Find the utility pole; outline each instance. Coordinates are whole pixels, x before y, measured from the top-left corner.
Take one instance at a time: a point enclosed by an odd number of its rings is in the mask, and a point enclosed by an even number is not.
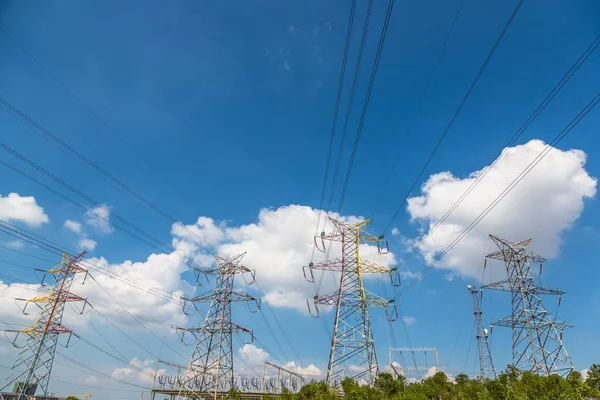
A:
[[[26,301],[23,314],[27,315],[27,306],[32,303],[39,307],[41,311],[37,320],[33,325],[19,331],[8,331],[16,334],[12,344],[16,347],[19,336],[25,335],[26,339],[18,358],[13,365],[10,373],[0,391],[1,391],[13,384],[16,400],[25,400],[34,395],[38,390],[44,396],[48,396],[48,387],[59,335],[65,334],[68,338],[65,347],[69,345],[71,338],[75,334],[69,329],[62,325],[63,314],[66,303],[83,302],[81,314],[84,310],[88,300],[74,294],[69,291],[75,275],[81,273],[87,275],[87,271],[78,265],[85,253],[85,251],[72,258],[63,253],[61,264],[50,270],[41,272],[51,274],[54,278],[53,288],[45,294],[28,300],[22,299],[16,299]],[[0,399],[4,399],[1,393]]]
[[[472,295],[474,304],[474,313],[477,330],[477,334],[476,336],[478,344],[478,348],[480,368],[480,379],[496,379],[496,373],[492,358],[491,352],[488,339],[488,330],[484,327],[480,302],[480,295],[484,292],[481,292],[475,287],[471,285],[466,286]]]
[[[252,277],[250,284],[254,282],[254,272],[239,263],[246,253],[244,253],[230,259],[226,259],[215,255],[216,265],[213,269],[197,270],[200,274],[216,277],[216,285],[215,289],[207,293],[188,299],[184,299],[185,302],[194,305],[200,302],[209,302],[210,306],[202,327],[180,330],[192,333],[196,338],[196,346],[180,387],[179,396],[189,399],[206,398],[207,393],[212,392],[213,399],[217,399],[219,391],[225,392],[234,388],[232,337],[234,333],[249,333],[253,342],[253,336],[252,332],[232,322],[231,317],[231,302],[256,302],[258,311],[260,307],[260,301],[254,297],[234,287],[234,279],[236,274],[250,273]]]
[[[558,305],[564,292],[560,290],[536,283],[532,273],[530,263],[539,263],[541,273],[544,259],[528,250],[531,239],[527,239],[516,243],[491,235],[489,235],[500,250],[487,255],[485,259],[499,260],[505,263],[508,279],[485,285],[481,288],[486,289],[511,292],[512,301],[512,314],[492,324],[498,326],[510,327],[512,331],[512,354],[513,366],[520,370],[534,372],[545,376],[555,373],[566,377],[574,369],[574,365],[562,342],[562,331],[573,326],[549,313],[543,303],[541,295],[559,295]]]
[[[325,295],[316,295],[313,300],[318,315],[318,305],[336,306],[336,315],[332,337],[326,382],[331,386],[339,386],[342,380],[347,377],[364,380],[372,385],[378,372],[378,364],[368,308],[385,308],[389,320],[393,321],[399,318],[393,300],[386,300],[365,289],[363,282],[363,274],[368,273],[389,274],[393,284],[396,284],[393,278],[395,270],[364,260],[360,256],[360,243],[377,244],[380,255],[388,253],[387,244],[382,236],[378,237],[364,232],[364,227],[372,220],[367,220],[352,224],[345,224],[329,217],[335,228],[335,232],[328,234],[324,232],[315,238],[315,245],[320,251],[325,252],[325,240],[341,242],[342,248],[341,257],[318,264],[310,263],[308,267],[310,274],[304,276],[310,281],[314,281],[313,270],[340,272],[339,288],[334,293]]]

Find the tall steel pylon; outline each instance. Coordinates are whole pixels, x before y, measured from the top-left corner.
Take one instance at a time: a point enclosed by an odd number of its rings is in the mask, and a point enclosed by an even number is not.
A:
[[[245,302],[254,301],[257,305],[256,312],[260,307],[260,300],[234,287],[234,279],[236,274],[250,273],[252,277],[251,285],[254,281],[254,272],[239,263],[246,253],[227,259],[215,255],[216,265],[213,269],[199,270],[198,283],[202,276],[216,275],[216,286],[214,290],[190,299],[184,299],[185,302],[194,305],[200,302],[210,302],[210,306],[202,327],[181,330],[193,333],[197,340],[194,351],[180,387],[179,396],[188,399],[203,399],[209,394],[216,399],[219,392],[228,391],[235,387],[233,369],[233,354],[232,341],[234,333],[247,333],[253,338],[252,332],[232,322],[231,317],[232,312],[231,307],[232,302]]]
[[[84,302],[80,313],[83,313],[87,300],[69,291],[71,287],[75,274],[82,273],[87,275],[87,271],[78,265],[86,252],[83,252],[71,259],[67,254],[63,254],[62,261],[57,267],[44,272],[52,275],[55,281],[51,290],[45,294],[28,300],[22,299],[16,299],[26,301],[23,313],[27,315],[27,305],[34,304],[38,306],[41,311],[35,323],[28,327],[19,331],[8,331],[16,334],[12,344],[17,347],[18,340],[21,335],[25,335],[26,339],[18,358],[13,365],[11,372],[0,389],[1,392],[13,384],[17,400],[27,400],[37,392],[45,396],[48,395],[48,388],[59,335],[64,334],[68,336],[65,347],[69,344],[74,332],[62,325],[63,314],[66,303],[77,302]],[[4,398],[0,393],[0,399]]]
[[[496,373],[491,353],[488,337],[488,330],[484,327],[480,302],[480,291],[475,287],[471,285],[466,286],[472,295],[474,304],[474,313],[477,332],[476,339],[477,337],[480,369],[480,378],[485,379],[496,379]]]
[[[364,260],[360,257],[360,243],[377,244],[380,255],[387,253],[387,244],[383,238],[366,233],[363,229],[371,220],[367,220],[352,224],[346,224],[329,217],[335,228],[335,232],[328,234],[323,233],[315,238],[315,245],[321,251],[325,252],[325,241],[337,241],[342,243],[342,253],[341,257],[318,264],[308,264],[309,275],[305,272],[307,280],[314,281],[314,270],[340,272],[339,288],[334,293],[325,295],[315,295],[313,302],[318,315],[318,305],[336,306],[336,314],[331,344],[326,381],[331,386],[338,386],[344,378],[349,377],[372,384],[378,371],[378,364],[368,308],[385,308],[389,320],[396,320],[398,316],[393,300],[386,300],[365,289],[363,282],[363,274],[368,273],[389,274],[393,284],[400,284],[393,279],[395,270]]]
[[[512,297],[512,314],[495,322],[491,325],[508,327],[512,328],[512,363],[517,369],[547,375],[555,373],[564,376],[568,375],[574,368],[573,362],[567,352],[562,341],[562,331],[573,326],[549,313],[543,303],[541,295],[556,295],[561,296],[566,292],[547,286],[543,286],[535,281],[530,266],[531,262],[539,264],[541,273],[544,259],[528,250],[531,239],[524,240],[516,243],[491,235],[490,236],[500,250],[487,255],[485,259],[502,260],[505,264],[508,278],[502,281],[488,284],[481,287],[486,289],[510,292]],[[557,300],[559,305],[561,297]]]

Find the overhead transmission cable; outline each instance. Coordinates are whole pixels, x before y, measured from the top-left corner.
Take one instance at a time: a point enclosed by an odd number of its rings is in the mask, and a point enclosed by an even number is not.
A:
[[[0,232],[3,232],[58,256],[62,256],[63,253],[72,254],[77,254],[74,250],[67,248],[56,243],[11,224],[0,219]],[[79,263],[90,270],[98,272],[120,281],[156,297],[179,305],[180,303],[173,298],[174,293],[170,293],[161,289],[158,289],[142,284],[139,279],[130,277],[124,273],[118,273],[106,267],[100,265],[89,260],[83,260]]]
[[[21,118],[29,123],[41,132],[75,155],[105,177],[143,203],[188,233],[209,248],[212,249],[214,254],[223,256],[215,246],[191,230],[151,202],[146,199],[89,159],[15,107],[4,99],[0,97],[0,103]],[[172,246],[168,246],[141,229],[124,219],[102,204],[95,201],[59,178],[55,176],[4,144],[0,142],[0,147],[19,158],[28,164],[79,195],[98,207],[102,208],[107,213],[136,231],[172,252],[199,268],[193,261],[177,252]]]
[[[335,167],[332,182],[330,188],[329,198],[327,206],[327,212],[330,211],[342,157],[343,150],[348,130],[348,126],[353,107],[354,100],[364,52],[368,35],[371,13],[373,4],[373,0],[369,0],[362,29],[361,38],[353,77],[349,96],[348,105],[346,110],[344,124],[342,130],[342,134],[336,159]],[[315,295],[318,295],[321,290],[323,279],[325,275],[325,271],[321,271],[318,283],[316,285]],[[319,313],[319,318],[325,320],[324,325],[329,336],[331,336],[331,332],[326,321],[326,317]],[[326,259],[329,259],[332,243],[331,241],[326,251]],[[336,284],[335,272],[330,271],[330,275],[334,284]],[[316,248],[316,242],[313,251],[313,255]],[[337,212],[339,215],[339,208]]]
[[[354,22],[354,18],[356,9],[356,0],[352,0],[352,3],[347,26],[347,30],[341,67],[333,118],[328,150],[327,154],[323,181],[317,215],[317,219],[314,236],[318,235],[325,197],[334,142],[337,123],[343,88],[349,50]],[[319,315],[319,321],[326,332],[328,337],[332,335],[324,316]],[[314,280],[312,283],[315,294],[318,295],[319,290]],[[311,262],[312,262],[315,254],[316,244],[312,247]]]
[[[343,205],[353,166],[364,123],[369,105],[371,95],[374,85],[382,52],[386,37],[395,1],[396,0],[389,0],[384,22],[380,36],[377,50],[370,77],[369,82],[362,109],[351,154],[338,206],[338,214],[340,213]]]
[[[400,158],[400,155],[404,149],[407,141],[415,128],[416,122],[420,115],[423,104],[428,95],[433,83],[434,78],[441,63],[451,36],[454,30],[457,21],[461,13],[465,0],[461,0],[458,7],[439,53],[429,76],[425,87],[419,99],[411,120],[408,124],[406,129],[395,152],[396,156],[389,171],[381,192],[376,202],[376,207],[373,212],[371,218],[372,219],[378,210],[377,208],[381,201],[388,186]]]
[[[600,101],[600,93],[598,93],[562,131],[548,144],[545,147],[517,177],[465,228],[452,242],[429,263],[427,267],[423,270],[398,293],[395,299],[401,296],[409,290],[428,272],[472,230],[490,211],[494,209],[499,202],[510,193],[519,182],[550,152],[572,129],[578,125],[581,121]]]
[[[389,0],[384,21],[380,35],[377,49],[371,72],[369,81],[356,133],[352,151],[347,169],[345,178],[336,213],[341,215],[341,212],[350,178],[356,154],[368,108],[372,91],[374,85],[381,56],[394,4],[394,0]],[[354,90],[360,69],[360,62],[366,41],[370,11],[369,7],[361,41],[361,45],[352,86],[353,88],[347,111],[345,126],[342,139],[344,138],[349,115],[352,110],[353,96]],[[333,192],[338,172],[343,142],[340,145],[340,149],[337,160],[329,202],[328,208],[330,210]],[[331,242],[327,251],[327,257],[328,259],[332,244]],[[322,273],[318,287],[322,284],[323,275]]]
[[[56,143],[74,155],[82,161],[91,167],[100,174],[111,181],[114,185],[128,193],[140,202],[159,214],[161,216],[182,229],[209,248],[216,254],[219,254],[218,249],[212,244],[166,212],[156,205],[141,195],[94,162],[68,144],[20,110],[0,96],[0,104],[4,105],[8,110],[15,114],[15,116],[25,121]]]
[[[376,205],[380,203],[384,193],[390,181],[397,164],[399,157],[403,150],[408,138],[411,134],[415,126],[421,111],[422,106],[431,88],[433,81],[445,52],[451,36],[461,12],[464,4],[464,0],[462,0],[459,4],[449,28],[441,48],[428,79],[425,88],[418,101],[412,119],[405,132],[395,153],[397,155],[391,167],[378,199]],[[405,318],[399,303],[396,303],[406,342],[409,347],[412,347],[410,336]],[[388,320],[388,327],[393,347],[398,347],[395,333],[393,323]],[[415,354],[411,352],[414,369],[418,370]],[[376,207],[371,216],[372,220],[377,211]],[[387,298],[387,291],[383,285],[385,298]],[[396,295],[396,288],[392,287],[393,294]]]
[[[600,36],[597,36],[565,74],[561,78],[548,94],[513,135],[503,148],[514,146],[518,140],[562,89],[593,53],[600,45]],[[425,236],[422,237],[400,261],[396,266],[398,268],[406,263],[408,259],[414,255],[431,235],[437,230],[486,176],[505,155],[505,152],[500,152],[490,165],[481,171],[469,186],[445,213],[428,232]]]
[[[50,78],[76,101],[83,108],[104,126],[105,130],[109,132],[112,136],[124,144],[130,151],[133,154],[146,165],[149,169],[154,171],[155,175],[161,176],[156,173],[156,169],[127,141],[122,137],[124,136],[116,133],[109,125],[106,120],[102,118],[86,103],[74,91],[69,88],[61,81],[30,52],[13,36],[0,26],[0,32],[6,36],[16,46],[36,65],[47,74]],[[167,183],[172,188],[179,193],[181,200],[186,198],[170,181],[163,179],[163,181]]]
[[[455,111],[435,145],[410,187],[401,204],[394,213],[390,221],[383,231],[383,235],[389,230],[397,217],[404,207],[404,201],[410,196],[422,177],[453,125],[480,79],[516,16],[524,0],[519,0],[506,23],[484,61],[475,77],[469,86],[466,92]]]
[[[106,213],[156,244],[161,251],[172,252],[185,262],[196,266],[196,263],[176,250],[172,245],[168,245],[136,225],[130,222],[103,204],[98,202],[89,196],[79,190],[26,157],[5,144],[0,142],[0,148],[6,151],[32,167],[79,196],[83,198]],[[7,165],[4,161],[2,165]],[[129,232],[125,228],[124,232]],[[122,229],[118,224],[116,226]],[[103,218],[99,214],[98,217]],[[78,206],[82,206],[76,203]]]

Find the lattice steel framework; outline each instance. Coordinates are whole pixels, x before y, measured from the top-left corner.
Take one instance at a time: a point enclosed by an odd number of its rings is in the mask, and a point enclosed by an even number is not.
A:
[[[368,308],[384,308],[390,321],[398,318],[394,300],[386,300],[365,289],[363,282],[363,274],[370,273],[389,274],[393,284],[399,285],[396,270],[364,260],[360,257],[360,243],[376,244],[381,254],[387,253],[387,244],[382,236],[377,237],[363,231],[364,227],[372,220],[363,221],[353,224],[345,224],[329,217],[335,228],[335,232],[315,237],[315,244],[319,250],[325,252],[325,241],[337,241],[342,243],[342,257],[317,264],[310,263],[308,267],[309,275],[304,267],[306,280],[314,281],[314,270],[331,271],[340,272],[339,288],[332,294],[316,295],[313,302],[318,315],[318,305],[336,306],[336,313],[326,380],[330,386],[338,386],[346,376],[372,384],[378,371],[378,364]]]
[[[480,369],[480,378],[485,379],[496,379],[496,373],[491,353],[488,337],[488,332],[483,323],[482,312],[481,308],[480,297],[483,292],[481,292],[475,287],[471,285],[466,286],[472,295],[474,304],[474,313],[477,332],[476,339],[477,337]]]
[[[562,331],[573,326],[548,313],[543,303],[541,295],[554,295],[561,296],[566,292],[536,283],[532,273],[530,263],[538,263],[542,272],[542,264],[545,259],[528,250],[531,239],[524,240],[516,243],[490,235],[499,250],[486,256],[486,261],[490,259],[504,261],[508,277],[505,280],[485,285],[481,288],[487,289],[510,292],[512,299],[512,314],[492,324],[497,326],[510,327],[512,331],[512,362],[515,367],[524,371],[531,371],[542,375],[557,374],[564,376],[568,375],[574,368],[572,361],[566,350],[562,341]]]
[[[26,301],[23,311],[27,316],[27,305],[32,304],[38,305],[41,311],[36,322],[30,326],[20,331],[6,331],[16,333],[12,344],[22,349],[10,372],[0,392],[13,385],[17,400],[27,400],[37,392],[47,396],[50,377],[59,336],[64,334],[68,336],[65,346],[69,345],[71,338],[74,334],[71,330],[62,325],[63,314],[66,303],[83,302],[81,314],[84,310],[88,300],[70,292],[75,274],[84,273],[87,277],[87,271],[78,265],[86,252],[82,253],[72,258],[63,253],[62,261],[58,266],[50,270],[41,272],[51,274],[54,278],[53,288],[45,294],[28,300],[22,299],[16,299]],[[22,347],[17,345],[22,335],[25,335],[25,343]],[[0,393],[0,399],[4,398]]]
[[[257,302],[256,312],[260,306],[260,301],[254,297],[234,287],[234,275],[248,273],[252,275],[252,281],[247,284],[254,283],[254,272],[239,263],[246,253],[227,259],[215,255],[216,268],[196,271],[203,276],[212,275],[216,276],[216,286],[214,290],[190,299],[184,299],[184,311],[187,303],[193,305],[202,302],[210,302],[210,306],[202,327],[181,330],[184,332],[191,332],[196,338],[195,349],[180,386],[179,396],[188,399],[196,399],[205,398],[207,392],[216,399],[219,392],[225,392],[235,387],[233,371],[233,353],[232,344],[233,334],[249,334],[253,342],[253,336],[252,332],[232,322],[231,317],[232,313],[231,306],[232,302]]]

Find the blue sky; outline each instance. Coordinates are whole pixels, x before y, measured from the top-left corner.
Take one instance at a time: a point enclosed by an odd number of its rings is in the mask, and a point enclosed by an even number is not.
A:
[[[174,2],[83,3],[67,1],[29,6],[16,2],[0,2],[0,27],[18,43],[0,33],[0,96],[186,225],[194,224],[200,215],[222,223],[244,237],[248,258],[264,291],[298,288],[299,293],[310,293],[311,286],[291,280],[311,255],[298,250],[274,272],[261,266],[259,254],[268,255],[285,247],[305,249],[315,225],[297,218],[290,205],[318,208],[349,10],[349,2]],[[413,117],[460,1],[396,3],[341,215],[375,217],[369,231],[380,234],[398,207],[403,207],[393,226],[401,235],[388,235],[391,250],[399,261],[409,242],[426,232],[436,213],[429,207],[414,221],[403,199],[516,4],[466,0],[414,126]],[[578,370],[594,362],[595,333],[600,327],[589,312],[600,305],[594,290],[598,274],[591,249],[599,243],[598,208],[589,179],[599,176],[597,128],[600,116],[594,109],[558,146],[560,156],[539,165],[537,177],[523,181],[508,207],[485,219],[455,263],[430,273],[401,299],[402,312],[416,321],[407,328],[413,345],[439,347],[442,367],[455,374],[463,370],[471,336],[472,317],[471,298],[464,285],[476,281],[472,254],[491,249],[486,233],[542,236],[538,248],[554,253],[544,271],[544,281],[567,290],[558,314],[576,326],[563,337]],[[526,0],[456,122],[419,183],[447,170],[460,180],[490,164],[519,127],[599,33],[599,6],[591,0],[570,2]],[[5,108],[0,108],[1,141],[168,244],[174,238],[169,224],[34,130],[24,126]],[[84,235],[98,243],[91,255],[117,265],[129,260],[142,263],[156,250],[116,229],[112,234],[85,223],[84,211],[3,167],[0,171],[0,195],[33,196],[50,220],[36,227],[15,219],[14,223],[72,249]],[[251,316],[242,308],[234,309],[236,322],[251,326],[272,357],[325,369],[329,343],[322,326],[297,307],[271,307],[303,360],[297,360],[268,311],[264,311],[286,354],[282,353],[261,317]],[[597,94],[599,53],[594,53],[516,144],[524,145],[534,138],[548,142]],[[375,3],[338,183],[332,203],[336,208],[385,11],[384,3]],[[97,320],[102,331],[129,358],[152,359],[110,326]],[[123,366],[88,347],[72,354],[108,374]],[[508,313],[509,295],[484,296],[484,317],[488,323]],[[376,310],[372,314],[380,361],[386,359],[390,342],[384,315]],[[499,369],[509,363],[509,333],[497,329],[493,335],[493,352]],[[523,146],[490,183],[490,194],[530,155]],[[347,75],[353,72],[366,3],[359,2]],[[156,339],[123,320],[123,326],[155,353],[167,354]],[[588,160],[571,174],[555,174],[575,157],[570,149],[583,150]],[[34,283],[36,278],[30,271],[0,264],[1,273]],[[38,267],[31,258],[9,251],[0,251],[2,259]],[[423,252],[403,265],[405,271],[417,272],[425,267]],[[51,388],[61,392],[82,392],[86,388],[55,382]],[[67,218],[82,223],[82,234],[62,227]],[[475,343],[466,362],[468,373],[475,372]],[[564,197],[568,203],[553,209],[547,196]],[[487,201],[485,194],[472,194],[473,210]],[[57,364],[56,375],[69,382],[70,371]],[[345,85],[340,122],[345,114],[350,81]],[[259,220],[260,209],[268,209],[275,221]],[[395,328],[399,344],[408,345],[399,323]],[[397,149],[410,126],[412,131],[401,154]],[[385,185],[390,166],[400,157],[389,185]],[[3,151],[1,160],[27,168]],[[446,203],[416,190],[441,208]],[[27,245],[19,251],[48,256]],[[87,337],[98,339],[94,331],[82,325]],[[3,357],[2,365],[11,366],[12,357]],[[465,208],[461,218],[476,217]],[[278,229],[289,237],[279,243]],[[90,386],[104,384],[99,376]],[[185,356],[192,348],[179,347]],[[335,152],[342,132],[338,129]],[[223,241],[237,241],[231,234]]]

